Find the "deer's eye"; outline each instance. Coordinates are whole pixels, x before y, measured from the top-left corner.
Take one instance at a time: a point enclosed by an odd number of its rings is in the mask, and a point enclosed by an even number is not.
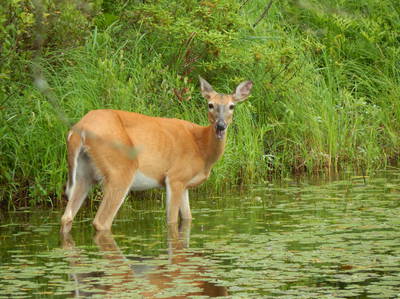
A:
[[[214,109],[214,106],[211,102],[210,104],[209,102],[208,107],[210,110]]]
[[[235,106],[236,105],[232,104],[230,106],[229,104],[229,109],[232,110],[234,110]]]

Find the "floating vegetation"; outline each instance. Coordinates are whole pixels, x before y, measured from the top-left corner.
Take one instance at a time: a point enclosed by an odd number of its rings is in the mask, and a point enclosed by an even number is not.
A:
[[[195,221],[180,228],[166,228],[161,207],[154,205],[149,213],[148,203],[134,202],[135,210],[131,206],[123,207],[116,223],[114,235],[94,234],[87,220],[93,215],[80,215],[81,219],[71,235],[60,238],[58,231],[59,213],[31,211],[30,216],[18,212],[7,214],[0,228],[0,283],[0,298],[18,298],[52,296],[64,297],[79,296],[101,297],[105,295],[118,298],[141,296],[154,298],[227,296],[239,298],[371,298],[397,298],[400,287],[400,200],[400,180],[398,174],[383,178],[354,178],[322,184],[288,181],[280,185],[256,186],[245,195],[233,195],[209,200],[199,195],[192,200]]]

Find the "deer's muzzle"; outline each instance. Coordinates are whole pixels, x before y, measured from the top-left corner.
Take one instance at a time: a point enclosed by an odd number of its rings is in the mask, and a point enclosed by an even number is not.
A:
[[[218,139],[222,139],[224,137],[227,126],[226,122],[223,120],[217,120],[215,127],[216,135]]]

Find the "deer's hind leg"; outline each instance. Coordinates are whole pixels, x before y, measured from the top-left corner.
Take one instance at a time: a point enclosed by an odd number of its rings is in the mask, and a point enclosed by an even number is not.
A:
[[[103,198],[96,214],[93,224],[96,230],[99,231],[111,230],[112,222],[116,215],[132,185],[135,173],[138,167],[138,162],[136,158],[131,157],[121,149],[111,146],[97,149],[94,158],[103,177],[102,183],[103,191]]]
[[[97,231],[111,230],[112,223],[127,194],[129,191],[133,180],[134,174],[134,169],[129,169],[131,170],[118,172],[108,176],[103,183],[103,198],[100,205],[95,217],[93,224]]]
[[[80,144],[80,137],[77,135],[72,135],[69,144],[69,154],[68,158],[69,168],[69,177],[66,190],[68,201],[65,211],[61,219],[61,233],[68,233],[71,229],[73,220],[86,197],[95,179],[95,174],[88,155],[83,150]],[[74,143],[77,145],[74,148]]]

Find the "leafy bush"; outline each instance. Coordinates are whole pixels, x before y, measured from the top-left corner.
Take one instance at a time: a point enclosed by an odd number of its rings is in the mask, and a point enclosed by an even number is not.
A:
[[[29,62],[40,47],[46,52],[81,45],[90,32],[93,16],[99,11],[99,4],[97,0],[92,1],[70,0],[57,1],[51,0],[46,1],[38,0],[34,1],[22,0],[4,0],[0,9],[0,39],[1,43],[0,62],[0,78],[5,80],[9,79],[14,81],[27,80],[30,76]]]

